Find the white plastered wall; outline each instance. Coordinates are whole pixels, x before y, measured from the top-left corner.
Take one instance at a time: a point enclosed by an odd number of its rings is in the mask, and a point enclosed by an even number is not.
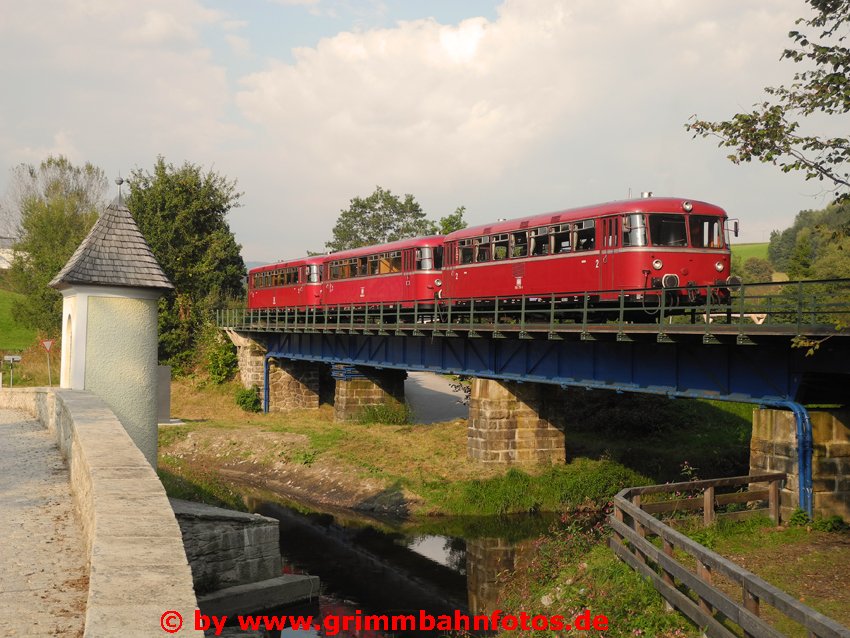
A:
[[[157,453],[157,412],[156,408],[158,327],[157,322],[157,303],[160,291],[150,289],[91,286],[76,286],[63,292],[63,334],[61,387],[88,390],[100,396],[115,413],[130,436],[155,469]]]

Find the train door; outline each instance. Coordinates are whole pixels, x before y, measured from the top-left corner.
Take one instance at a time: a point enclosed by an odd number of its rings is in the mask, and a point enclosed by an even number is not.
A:
[[[601,219],[600,240],[600,248],[598,268],[599,272],[599,287],[600,291],[609,291],[615,289],[617,283],[615,277],[616,252],[619,247],[619,217],[610,217]]]
[[[415,287],[413,279],[415,268],[415,249],[410,248],[402,251],[402,269],[403,275],[402,279],[403,283],[402,299],[409,301],[414,299],[414,293]]]

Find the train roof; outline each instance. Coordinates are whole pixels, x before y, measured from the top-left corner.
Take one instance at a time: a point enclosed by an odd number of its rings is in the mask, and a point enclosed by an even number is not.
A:
[[[431,236],[419,237],[399,240],[394,242],[383,244],[368,246],[331,253],[324,256],[325,261],[333,261],[341,259],[365,256],[377,253],[390,252],[412,247],[441,246],[444,240],[444,236],[440,235],[433,235]]]
[[[269,270],[274,270],[282,268],[295,267],[314,264],[322,264],[325,259],[325,255],[315,255],[317,256],[302,257],[294,259],[285,260],[268,264],[250,269],[249,273],[262,272]]]
[[[459,230],[445,236],[446,241],[497,233],[502,233],[526,227],[530,228],[603,216],[617,213],[636,212],[683,212],[682,204],[689,201],[693,206],[691,213],[725,216],[725,211],[717,206],[702,201],[670,197],[649,197],[616,201],[518,218],[488,223]]]

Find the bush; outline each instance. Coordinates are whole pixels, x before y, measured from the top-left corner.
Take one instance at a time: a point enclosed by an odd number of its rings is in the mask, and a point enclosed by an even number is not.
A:
[[[262,409],[262,403],[259,394],[259,389],[256,385],[249,388],[242,388],[238,389],[235,395],[235,400],[238,406],[248,412],[260,412]]]

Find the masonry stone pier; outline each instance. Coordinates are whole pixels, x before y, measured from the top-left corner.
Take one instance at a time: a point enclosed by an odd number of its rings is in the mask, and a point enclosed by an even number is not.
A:
[[[332,367],[332,375],[335,380],[334,411],[335,420],[342,421],[356,419],[365,407],[396,402],[403,404],[405,400],[404,383],[408,373],[404,370],[372,368],[337,364]]]
[[[321,363],[297,360],[270,358],[269,363],[269,412],[278,412],[296,409],[315,409],[319,407],[321,383],[325,378],[323,371],[328,365]],[[262,390],[265,384],[265,357],[267,350],[263,344],[249,336],[228,329],[227,334],[236,347],[240,379],[244,388],[258,387]]]
[[[321,369],[325,364],[307,361],[271,358],[269,362],[269,412],[275,412],[286,411],[294,409],[318,409],[320,401],[320,391]]]
[[[469,611],[473,614],[489,614],[502,607],[502,592],[505,574],[513,572],[521,567],[527,566],[534,554],[535,544],[533,540],[527,540],[516,543],[500,538],[469,538],[466,543],[466,565]]]
[[[845,519],[850,519],[850,410],[811,410],[809,414],[812,425],[813,445],[812,466],[813,490],[813,513],[815,517],[841,516]],[[793,412],[773,409],[754,410],[750,458],[750,473],[769,471],[784,472],[789,474],[781,494],[782,516],[786,521],[799,502],[798,485],[798,466],[796,425]]]
[[[469,457],[477,461],[503,463],[561,463],[565,461],[565,441],[563,431],[554,425],[557,404],[562,391],[554,386],[536,383],[524,383],[473,378],[469,406],[469,416],[467,436]]]

